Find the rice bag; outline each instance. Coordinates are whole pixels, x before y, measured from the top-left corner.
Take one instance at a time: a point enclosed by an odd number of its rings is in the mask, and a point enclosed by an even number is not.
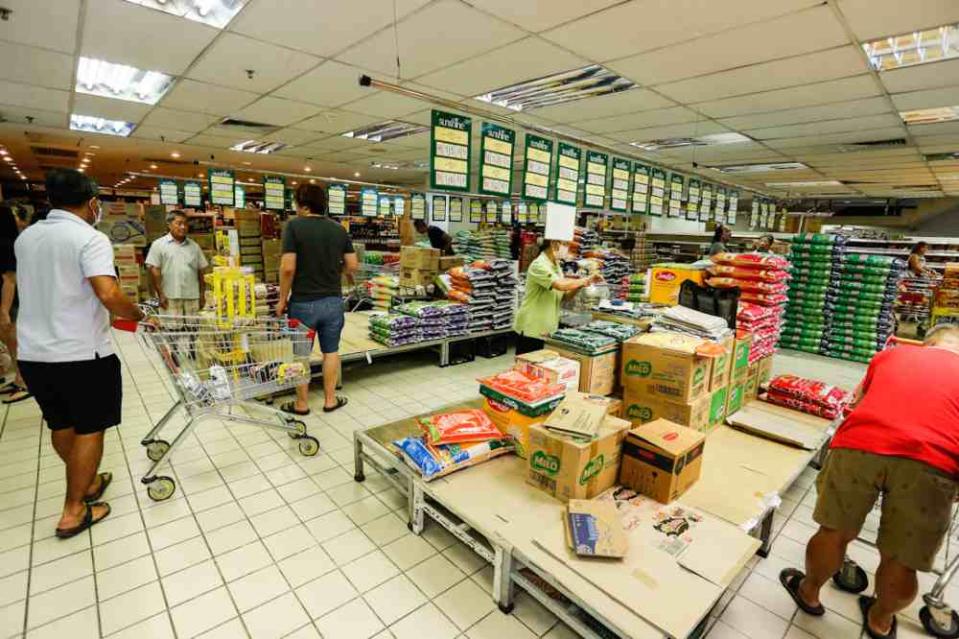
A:
[[[411,467],[420,472],[424,479],[428,481],[513,451],[512,439],[504,438],[472,443],[440,445],[431,445],[418,437],[409,437],[392,442],[403,454],[403,458]]]
[[[850,401],[850,395],[845,390],[824,382],[792,375],[779,375],[771,380],[768,385],[768,392],[779,398],[788,398],[801,402],[805,405],[814,404],[825,410],[840,411]]]
[[[491,421],[484,411],[477,409],[464,409],[421,417],[417,420],[426,436],[428,442],[432,444],[445,444],[484,441],[491,439],[501,438],[502,434]]]
[[[715,264],[707,268],[707,272],[714,276],[733,278],[745,280],[761,280],[771,282],[780,282],[789,278],[789,274],[787,270],[770,268],[766,269],[746,268],[723,264]]]
[[[529,404],[534,404],[564,394],[566,387],[562,384],[553,384],[543,380],[530,377],[518,371],[512,369],[489,377],[478,379],[479,383],[506,395]]]

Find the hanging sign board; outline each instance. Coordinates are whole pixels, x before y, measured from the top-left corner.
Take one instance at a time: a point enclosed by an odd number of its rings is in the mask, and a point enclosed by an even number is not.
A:
[[[471,119],[460,115],[434,110],[432,112],[430,171],[431,188],[440,190],[469,191],[469,182],[471,150]]]
[[[172,180],[161,180],[159,183],[159,188],[160,204],[175,206],[179,205],[179,190],[177,182]]]
[[[510,200],[503,200],[500,204],[500,215],[502,223],[508,225],[512,225],[513,216],[512,209],[512,205]]]
[[[237,185],[233,188],[235,188],[234,204],[235,208],[245,208],[245,191],[243,187]]]
[[[618,212],[626,212],[628,209],[628,201],[630,185],[631,162],[628,160],[614,157],[612,160],[612,168],[610,202],[610,210]]]
[[[464,215],[464,199],[459,196],[450,196],[448,205],[449,211],[449,220],[452,222],[462,222]]]
[[[714,188],[713,184],[703,182],[701,189],[701,199],[699,209],[699,221],[704,222],[711,220]]]
[[[393,213],[394,217],[402,217],[405,212],[405,198],[401,195],[396,195],[393,199]]]
[[[377,215],[380,217],[392,217],[392,212],[391,208],[392,199],[390,195],[386,194],[378,194]]]
[[[432,221],[446,221],[447,217],[447,196],[434,194],[432,197]]]
[[[728,224],[735,225],[737,221],[739,196],[739,191],[737,190],[730,189],[727,194],[728,208],[727,216],[726,217]]]
[[[635,214],[649,214],[650,177],[650,171],[649,167],[638,163],[634,163],[633,168],[633,179],[632,212]]]
[[[529,222],[529,218],[527,204],[523,201],[519,201],[517,204],[516,214],[517,220],[519,224],[525,224]]]
[[[760,201],[758,197],[754,196],[753,195],[749,220],[749,229],[755,229],[759,226],[760,212]]]
[[[482,134],[480,152],[480,192],[492,195],[510,195],[512,188],[512,166],[515,141],[515,131],[495,124],[484,122],[482,126]]]
[[[545,225],[547,213],[548,211],[547,204],[543,203],[534,203],[530,206],[535,208],[535,214],[536,223],[540,225]]]
[[[542,137],[527,133],[525,137],[525,152],[522,196],[533,201],[543,201],[547,200],[552,166],[553,141]]]
[[[202,208],[202,192],[201,183],[194,181],[186,181],[183,186],[184,206],[192,208]]]
[[[483,209],[482,202],[476,198],[472,198],[469,203],[470,210],[469,211],[469,223],[480,223],[484,220],[483,215]]]
[[[345,184],[330,184],[327,190],[328,198],[328,213],[331,215],[346,215],[347,187]]]
[[[726,189],[723,187],[717,187],[715,193],[715,201],[714,218],[717,223],[726,223]]]
[[[650,194],[649,215],[654,216],[662,216],[664,212],[664,207],[666,195],[666,175],[665,171],[654,167],[651,171]]]
[[[690,178],[688,184],[686,210],[686,220],[698,220],[700,199],[701,199],[701,180],[694,178]]]
[[[684,178],[677,174],[672,174],[670,182],[668,217],[680,217],[683,215],[682,204],[682,198],[684,187]]]
[[[234,206],[235,196],[235,189],[234,172],[230,170],[212,168],[208,170],[208,175],[211,203],[215,205],[230,206]]]
[[[361,208],[361,214],[366,217],[375,217],[378,209],[378,192],[376,188],[370,187],[363,187],[360,192]]]
[[[499,216],[498,202],[491,200],[484,200],[481,202],[482,206],[482,214],[484,221],[488,224],[497,224]]]
[[[589,150],[586,153],[586,183],[584,201],[584,208],[602,209],[605,204],[608,164],[608,155]]]
[[[562,142],[557,143],[557,165],[555,179],[554,197],[557,202],[568,204],[577,205],[582,150],[578,147]]]
[[[286,190],[284,178],[279,176],[264,176],[263,180],[264,196],[264,208],[268,210],[285,210],[285,196]]]
[[[411,217],[415,220],[426,220],[426,198],[425,194],[419,193],[412,193],[410,197],[411,209]]]

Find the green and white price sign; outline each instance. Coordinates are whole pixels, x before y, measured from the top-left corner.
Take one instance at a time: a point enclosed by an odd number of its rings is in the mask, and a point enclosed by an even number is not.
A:
[[[518,223],[525,224],[529,222],[529,216],[527,203],[523,201],[519,201],[517,204],[517,212],[516,214]]]
[[[192,208],[198,208],[202,207],[202,188],[200,182],[192,181],[186,181],[183,186],[184,206]]]
[[[327,191],[328,197],[328,213],[331,215],[345,215],[347,203],[347,186],[344,184],[330,184]]]
[[[484,221],[483,208],[482,201],[476,198],[471,198],[469,205],[469,222],[472,223],[478,224]]]
[[[235,204],[234,203],[235,208],[245,208],[245,191],[243,187],[239,185],[235,185],[235,194],[234,198]]]
[[[727,191],[728,210],[726,218],[728,224],[735,225],[737,221],[738,212],[739,194],[738,190],[731,189]]]
[[[618,212],[627,212],[628,208],[628,200],[630,189],[630,184],[631,162],[628,160],[614,157],[612,160],[612,167],[610,201],[610,210]]]
[[[551,180],[553,141],[542,137],[527,133],[525,139],[525,152],[522,196],[533,201],[545,201],[548,196],[548,188]]]
[[[426,220],[426,196],[422,193],[412,193],[410,197],[411,205],[411,217],[415,220]]]
[[[230,206],[234,206],[235,198],[235,186],[234,171],[223,169],[214,169],[212,168],[208,170],[208,175],[211,203],[215,205]]]
[[[584,208],[604,209],[607,182],[608,162],[608,155],[587,149],[586,156],[586,180],[584,202]]]
[[[662,216],[664,213],[664,209],[666,197],[666,172],[657,168],[652,168],[651,173],[649,207],[649,215],[654,216]]]
[[[699,221],[704,222],[711,220],[714,189],[715,188],[713,184],[703,182],[701,190],[701,199],[699,209]]]
[[[575,206],[577,204],[582,150],[578,147],[562,142],[557,143],[557,161],[554,191],[554,197],[558,202]]]
[[[393,198],[393,216],[398,218],[403,216],[405,212],[405,198],[401,195],[395,195]]]
[[[500,209],[500,214],[501,222],[506,225],[512,225],[513,215],[512,209],[512,205],[511,201],[507,199],[502,201],[499,203]]]
[[[384,218],[392,216],[392,199],[390,195],[386,194],[378,194],[377,207],[377,215]]]
[[[637,163],[633,163],[633,179],[632,212],[635,214],[642,214],[644,215],[649,213],[650,177],[650,168],[644,165]]]
[[[168,205],[177,206],[179,203],[179,190],[177,182],[172,180],[161,180],[159,183],[159,189],[160,203],[163,205]]]
[[[760,216],[760,201],[758,197],[754,196],[753,195],[749,220],[749,229],[755,229],[759,226]]]
[[[378,210],[378,189],[371,187],[362,187],[360,193],[361,214],[366,217],[376,217]]]
[[[699,204],[701,196],[701,180],[691,177],[688,182],[686,209],[686,220],[698,220]]]
[[[498,202],[491,200],[483,200],[481,202],[483,219],[488,224],[497,224],[499,216],[498,206]]]
[[[464,198],[457,196],[450,196],[449,201],[449,220],[452,222],[462,222],[464,215]]]
[[[446,221],[447,217],[447,196],[435,194],[432,197],[432,221]],[[461,213],[461,201],[458,197],[460,204],[460,215]]]
[[[717,223],[726,223],[726,207],[727,203],[726,196],[726,189],[723,187],[716,187],[714,218]]]
[[[668,217],[683,217],[682,202],[682,198],[684,187],[684,178],[680,175],[674,173],[671,177],[670,185]]]
[[[482,126],[480,161],[480,192],[485,194],[507,196],[511,193],[513,172],[512,167],[515,142],[515,131],[495,124],[484,122]]]
[[[470,182],[471,134],[471,118],[433,109],[431,119],[432,123],[431,134],[431,188],[442,190],[468,191]]]
[[[285,194],[286,190],[284,178],[279,176],[264,176],[263,182],[264,194],[264,208],[268,210],[285,210]]]

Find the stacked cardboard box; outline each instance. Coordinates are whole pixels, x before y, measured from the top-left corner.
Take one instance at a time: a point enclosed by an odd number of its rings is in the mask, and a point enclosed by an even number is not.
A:
[[[268,283],[278,283],[279,279],[278,275],[279,269],[280,257],[282,253],[282,241],[279,239],[262,239],[262,251],[264,271],[264,281]]]
[[[147,242],[151,242],[156,239],[165,235],[168,231],[168,226],[166,222],[166,216],[167,214],[166,207],[159,205],[148,205],[144,207],[144,224],[147,240]]]
[[[214,228],[214,215],[203,213],[190,213],[187,218],[190,239],[197,243],[203,252],[209,263],[212,263],[212,258],[216,251]]]
[[[260,212],[255,210],[239,209],[234,212],[234,217],[239,239],[239,262],[241,266],[251,267],[257,280],[263,281],[265,277],[263,255],[261,241],[261,231]]]
[[[124,294],[134,302],[138,302],[140,298],[141,275],[140,268],[136,258],[137,248],[132,244],[114,244],[114,262],[117,270],[120,287]]]
[[[440,250],[416,246],[402,246],[400,257],[400,285],[409,287],[424,286],[431,283],[440,270]]]
[[[658,419],[629,431],[622,449],[622,463],[619,481],[624,486],[663,503],[669,503],[679,497],[700,478],[705,440],[704,434],[665,419]]]

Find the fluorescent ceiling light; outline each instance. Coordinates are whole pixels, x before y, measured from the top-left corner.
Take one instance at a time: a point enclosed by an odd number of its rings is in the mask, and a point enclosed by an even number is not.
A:
[[[219,29],[223,29],[245,4],[245,0],[127,0],[128,2],[153,9],[159,10],[170,14],[206,24]]]
[[[736,165],[714,166],[708,167],[719,172],[728,173],[743,174],[795,170],[802,170],[810,168],[806,165],[799,162],[780,162],[778,163],[765,163]]]
[[[92,58],[81,57],[79,60],[75,90],[81,93],[155,105],[172,84],[173,77],[156,71],[143,71],[134,67],[112,63]]]
[[[923,159],[928,162],[945,161],[950,161],[959,160],[959,151],[955,151],[953,152],[946,152],[931,154],[927,154],[923,156]]]
[[[694,137],[686,137],[662,139],[643,142],[630,142],[631,145],[647,151],[655,151],[664,149],[679,148],[693,146],[701,146],[718,145],[753,141],[748,137],[736,132],[727,132]]]
[[[599,65],[590,65],[585,67],[546,76],[501,88],[473,98],[487,103],[517,111],[529,110],[563,103],[585,98],[606,95],[634,88],[634,83]]]
[[[112,120],[101,118],[94,116],[71,114],[70,119],[70,128],[71,130],[112,135],[126,137],[130,135],[134,128],[134,124],[132,123],[119,120]]]
[[[370,163],[371,168],[383,169],[396,171],[402,167],[397,163],[385,162],[380,162],[374,161]]]
[[[280,142],[276,142],[252,140],[248,140],[236,144],[229,149],[231,150],[251,153],[266,154],[271,154],[284,148],[288,145]]]
[[[874,68],[879,71],[945,60],[959,56],[959,24],[950,24],[922,31],[916,31],[862,43],[862,47]]]
[[[787,189],[794,188],[808,188],[834,186],[843,186],[843,182],[836,180],[822,180],[818,181],[806,181],[784,182],[766,182],[764,186],[772,188],[783,188]]]
[[[351,131],[342,134],[343,137],[365,140],[371,142],[382,142],[396,139],[428,131],[429,127],[390,120]]]
[[[926,124],[953,121],[959,119],[959,106],[952,106],[950,107],[944,107],[923,109],[904,112],[900,112],[899,114],[905,124]]]

